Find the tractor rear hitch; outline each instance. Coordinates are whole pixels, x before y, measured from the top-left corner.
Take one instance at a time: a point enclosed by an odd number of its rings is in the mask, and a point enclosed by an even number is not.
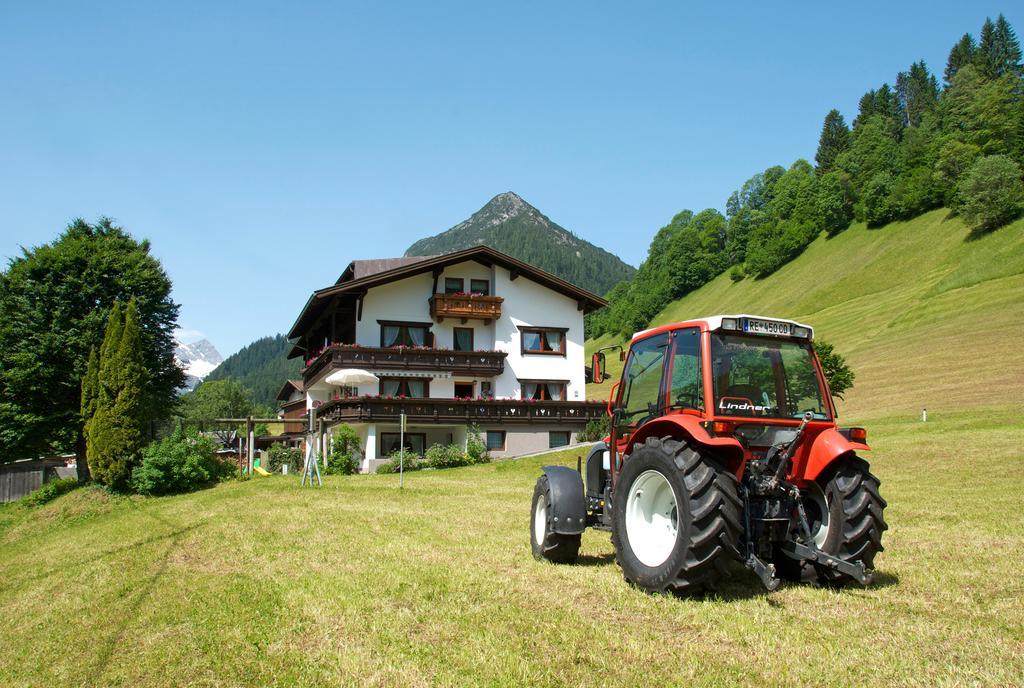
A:
[[[799,560],[804,560],[833,569],[854,578],[862,585],[867,586],[872,582],[872,573],[867,570],[862,562],[849,562],[821,551],[815,546],[792,541],[788,541],[782,547],[783,552],[792,558]]]
[[[765,588],[770,592],[774,592],[780,586],[781,580],[775,575],[776,571],[774,564],[765,562],[753,553],[749,553],[745,563],[760,579]]]

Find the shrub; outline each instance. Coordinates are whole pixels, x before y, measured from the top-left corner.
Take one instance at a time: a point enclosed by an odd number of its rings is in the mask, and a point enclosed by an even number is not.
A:
[[[131,472],[131,487],[140,494],[151,495],[172,494],[190,491],[212,484],[231,475],[233,471],[230,464],[219,460],[216,455],[216,445],[212,439],[194,433],[177,430],[168,437],[150,444],[143,450],[142,463]]]
[[[440,444],[435,444],[427,449],[424,458],[424,462],[427,467],[437,469],[449,468],[470,465],[471,462],[467,454],[462,451],[461,447],[455,444],[444,445]]]
[[[745,273],[742,264],[737,264],[732,267],[729,272],[729,277],[733,282],[737,282],[742,281],[745,277]]]
[[[359,472],[360,462],[360,442],[358,434],[351,426],[343,424],[334,429],[330,453],[325,473],[330,474],[336,474],[351,475]]]
[[[407,451],[403,459],[400,452],[397,450],[390,454],[388,462],[377,467],[376,474],[398,474],[401,465],[406,472],[419,470],[427,466],[426,462],[420,457],[408,452]],[[400,462],[404,461],[404,467]]]
[[[467,448],[466,453],[470,464],[476,464],[489,463],[491,458],[488,452],[485,441],[482,438],[479,427],[475,425],[471,425],[468,429],[467,434]]]
[[[274,443],[267,452],[268,469],[272,472],[277,473],[281,472],[282,466],[287,465],[290,473],[297,473],[301,472],[304,461],[304,456],[300,449],[293,447],[288,447],[280,443]]]
[[[50,481],[23,498],[23,503],[29,506],[40,506],[52,500],[77,488],[80,484],[76,478],[64,478]]]
[[[980,158],[970,168],[959,183],[957,190],[958,207],[966,225],[976,232],[990,231],[1013,221],[1024,209],[1024,185],[1021,180],[1021,169],[1015,161],[1005,155],[993,155]]]
[[[610,418],[606,415],[601,418],[588,421],[583,430],[577,434],[576,439],[580,442],[592,442],[601,440],[610,433]]]

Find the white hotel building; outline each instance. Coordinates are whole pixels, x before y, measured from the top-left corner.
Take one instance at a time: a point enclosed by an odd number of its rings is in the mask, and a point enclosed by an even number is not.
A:
[[[490,248],[481,246],[442,256],[352,261],[335,285],[313,292],[288,335],[294,343],[290,356],[305,358],[302,386],[307,410],[312,411],[317,441],[327,447],[334,427],[343,422],[357,429],[363,444],[363,471],[371,471],[399,446],[399,414],[407,414],[406,448],[419,454],[435,443],[465,443],[468,425],[478,425],[493,456],[510,456],[575,443],[575,432],[604,413],[604,404],[586,401],[583,315],[606,304],[602,298]],[[379,381],[348,388],[327,384],[328,375],[343,368],[370,371]]]

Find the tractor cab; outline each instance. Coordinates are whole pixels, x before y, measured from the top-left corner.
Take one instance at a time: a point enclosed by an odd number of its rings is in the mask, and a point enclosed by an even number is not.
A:
[[[772,590],[780,583],[777,574],[790,579],[813,576],[824,582],[868,584],[875,553],[881,550],[884,502],[878,492],[878,481],[857,453],[869,450],[863,428],[836,428],[836,411],[824,372],[813,347],[813,328],[795,321],[743,314],[707,317],[637,332],[626,352],[615,346],[593,354],[590,381],[602,382],[609,350],[618,348],[624,367],[620,380],[613,385],[608,404],[611,435],[591,450],[585,468],[546,467],[535,489],[531,539],[535,556],[553,561],[574,561],[584,528],[609,530],[627,580],[647,590],[695,591],[715,584],[730,559],[740,560]]]
[[[728,452],[727,465],[739,474],[745,461],[762,457],[770,447],[790,438],[807,414],[811,415],[804,434],[804,444],[812,443],[821,431],[835,427],[836,411],[825,378],[812,344],[813,328],[794,321],[743,315],[709,317],[644,331],[635,335],[625,356],[625,364],[621,380],[613,386],[609,411],[612,417],[615,452],[620,459],[629,453],[639,430],[644,437],[654,428],[641,431],[650,421],[681,415],[694,417],[710,438],[733,438],[741,450]],[[604,370],[606,352],[597,352],[591,366],[596,378]]]

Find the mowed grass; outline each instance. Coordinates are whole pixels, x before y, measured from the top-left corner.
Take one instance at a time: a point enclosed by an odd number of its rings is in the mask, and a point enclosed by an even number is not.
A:
[[[724,313],[748,313],[797,319],[815,327],[815,336],[830,342],[845,356],[857,375],[855,387],[839,405],[842,417],[859,422],[895,415],[918,416],[922,408],[949,412],[1024,403],[1024,219],[974,240],[960,220],[943,209],[875,230],[858,223],[832,239],[820,237],[803,254],[768,278],[734,283],[725,275],[670,305],[653,321],[655,325]],[[605,398],[622,368],[617,358],[610,355],[608,368],[614,379],[603,384],[587,386],[589,398]],[[604,337],[587,343],[588,352],[618,341]]]
[[[329,477],[323,488],[300,488],[296,478],[276,477],[223,485],[192,495],[151,499],[114,497],[87,487],[34,510],[15,505],[0,510],[0,686],[181,685],[790,685],[1020,685],[1024,680],[1024,497],[1013,481],[1020,471],[1024,407],[1017,405],[996,413],[937,414],[926,424],[897,418],[879,419],[872,428],[874,471],[881,477],[890,527],[873,588],[837,591],[793,584],[770,595],[742,568],[716,595],[693,599],[647,595],[624,583],[606,533],[586,533],[579,565],[561,566],[534,561],[528,548],[529,500],[541,465],[552,462],[574,465],[577,451],[470,468],[409,474],[400,492],[397,476]]]

